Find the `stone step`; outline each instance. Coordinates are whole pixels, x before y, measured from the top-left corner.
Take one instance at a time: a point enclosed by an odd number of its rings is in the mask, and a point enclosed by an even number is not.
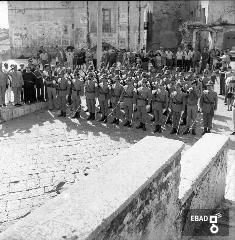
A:
[[[23,116],[37,111],[40,110],[47,108],[48,104],[47,102],[40,102],[29,105],[23,105],[18,107],[11,105],[10,105],[6,107],[1,107],[0,110],[0,122],[3,121],[3,122],[6,121]]]

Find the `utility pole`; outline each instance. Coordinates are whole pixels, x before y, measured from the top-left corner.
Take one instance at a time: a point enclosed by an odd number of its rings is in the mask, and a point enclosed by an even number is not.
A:
[[[89,8],[88,1],[86,1],[87,13],[86,12],[87,17],[86,15],[87,19],[87,33],[86,37],[87,39],[86,38],[87,42],[87,48],[90,48],[90,31],[89,27],[90,29],[89,24]]]
[[[99,69],[101,64],[102,50],[102,29],[103,31],[102,26],[102,9],[101,5],[102,3],[101,1],[97,1],[97,10],[98,8],[97,15],[97,69]]]
[[[130,1],[128,1],[128,52],[130,49]]]

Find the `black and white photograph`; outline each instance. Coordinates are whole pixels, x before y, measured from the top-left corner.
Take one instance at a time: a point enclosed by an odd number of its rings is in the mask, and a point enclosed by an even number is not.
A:
[[[235,240],[235,234],[235,0],[160,0],[154,1],[0,1],[0,240]]]

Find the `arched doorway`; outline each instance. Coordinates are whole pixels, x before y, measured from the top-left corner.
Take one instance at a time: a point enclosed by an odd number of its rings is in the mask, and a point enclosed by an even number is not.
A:
[[[231,49],[234,45],[235,47],[235,31],[230,31],[225,33],[224,32],[223,43],[223,48],[225,49],[229,49],[227,48]]]

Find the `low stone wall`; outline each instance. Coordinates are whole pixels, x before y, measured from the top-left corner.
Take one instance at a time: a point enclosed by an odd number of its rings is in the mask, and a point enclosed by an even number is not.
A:
[[[199,140],[187,151],[182,155],[181,164],[181,180],[179,190],[179,197],[181,205],[180,220],[181,229],[184,239],[188,239],[191,237],[184,236],[185,234],[189,235],[193,235],[194,230],[202,223],[191,222],[189,218],[190,216],[190,210],[195,209],[199,209],[207,211],[208,209],[212,210],[219,206],[224,199],[225,189],[226,184],[227,164],[226,156],[227,154],[227,149],[229,142],[229,137],[212,133],[210,134],[206,134]]]
[[[93,174],[91,174],[39,208],[14,225],[10,227],[0,235],[0,240],[13,239],[21,240],[34,239],[93,239],[97,240],[102,239],[108,240],[119,239],[127,240],[150,239],[177,239],[180,234],[174,223],[179,211],[178,199],[180,176],[180,164],[181,154],[184,144],[179,141],[157,137],[146,137],[139,142],[121,153],[115,158],[109,161],[98,171]]]
[[[34,104],[28,105],[23,105],[19,107],[11,106],[5,107],[1,107],[0,110],[0,119],[3,119],[1,120],[6,121],[23,116],[36,111],[44,109],[48,106],[48,103],[46,102],[39,102]]]

